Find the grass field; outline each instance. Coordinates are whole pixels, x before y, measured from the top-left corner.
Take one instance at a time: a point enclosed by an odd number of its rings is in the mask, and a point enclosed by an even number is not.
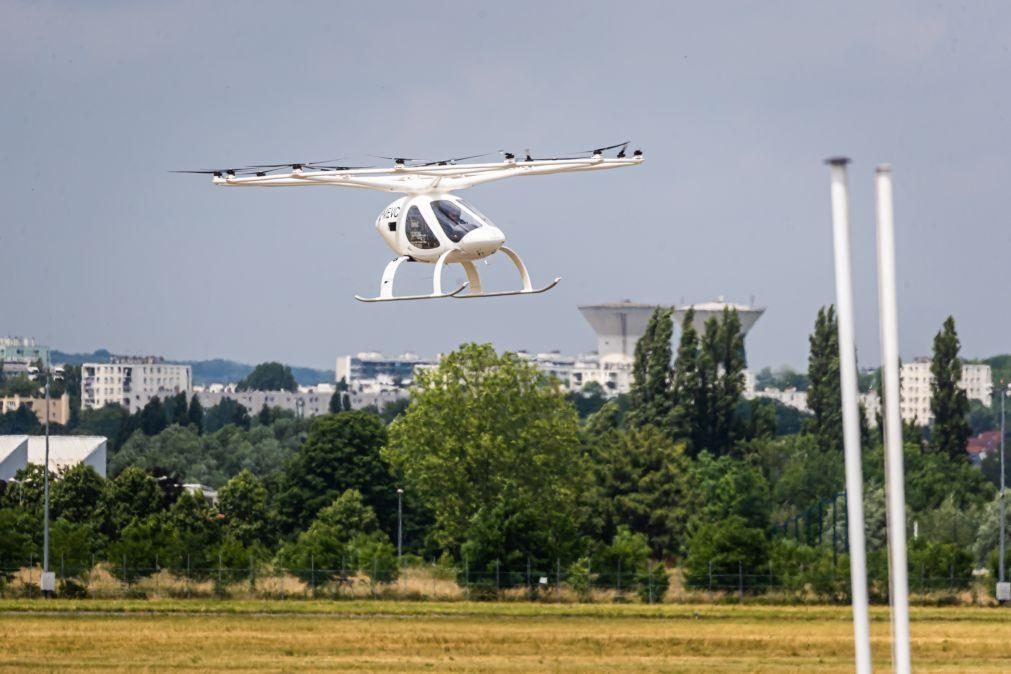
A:
[[[264,601],[74,601],[0,600],[0,671],[298,671],[509,672],[558,671],[852,672],[852,628],[847,609],[830,607],[581,605],[577,604]],[[912,608],[912,640],[915,671],[954,672],[1011,672],[1011,613],[989,608]],[[888,671],[888,611],[875,607],[871,618],[877,671]]]

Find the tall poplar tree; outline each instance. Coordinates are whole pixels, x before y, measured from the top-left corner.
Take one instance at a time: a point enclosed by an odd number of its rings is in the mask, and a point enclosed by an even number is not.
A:
[[[684,316],[674,369],[672,383],[672,391],[673,405],[668,430],[674,440],[687,440],[689,454],[694,455],[694,426],[696,418],[696,401],[699,395],[700,381],[698,367],[699,338],[694,326],[694,310],[689,307]]]
[[[809,381],[808,406],[813,415],[810,429],[821,449],[833,449],[841,451],[843,445],[838,331],[834,305],[819,308],[814,330],[809,339],[810,346],[808,372]]]
[[[931,411],[934,419],[931,431],[931,445],[936,452],[945,453],[954,460],[967,461],[966,444],[971,432],[968,417],[969,406],[966,391],[959,386],[962,375],[961,361],[959,357],[960,342],[956,331],[953,317],[949,316],[934,339],[931,371],[933,378],[932,383]]]
[[[660,307],[655,310],[648,322],[645,332],[636,344],[633,367],[633,381],[630,393],[630,408],[627,418],[630,425],[637,427],[652,425],[662,429],[668,421],[672,407],[671,386],[671,363],[672,353],[671,344],[673,325],[670,309]]]

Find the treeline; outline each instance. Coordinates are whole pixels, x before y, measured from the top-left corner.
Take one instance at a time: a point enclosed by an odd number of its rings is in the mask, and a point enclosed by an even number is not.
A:
[[[203,411],[181,398],[159,401],[133,416],[111,409],[82,413],[78,427],[97,432],[100,418],[110,425],[110,480],[78,466],[53,483],[53,551],[124,564],[133,574],[163,566],[247,568],[264,563],[317,573],[360,570],[381,581],[395,578],[398,530],[407,554],[452,563],[468,586],[494,583],[496,588],[523,582],[521,569],[550,569],[589,584],[609,570],[623,569],[628,578],[647,578],[650,592],[662,593],[670,567],[679,567],[689,588],[705,589],[731,578],[746,592],[777,585],[840,600],[848,588],[837,332],[833,310],[820,310],[810,341],[808,394],[812,415],[786,417],[772,401],[741,399],[746,358],[739,319],[731,310],[695,331],[690,312],[673,349],[671,312],[658,309],[636,349],[631,394],[608,400],[601,390],[566,396],[559,382],[510,353],[497,354],[491,345],[466,344],[418,375],[410,404],[384,419],[374,412],[340,410],[307,422],[268,408],[252,415],[232,403]],[[911,577],[966,583],[977,566],[995,563],[997,516],[994,486],[963,451],[970,409],[956,384],[961,371],[954,323],[947,321],[935,341],[935,427],[906,429],[906,465]],[[41,468],[31,466],[0,494],[0,566],[18,565],[39,552],[41,543]],[[868,540],[872,578],[886,579],[881,435],[865,423],[862,427]],[[181,489],[183,481],[219,487],[217,505]],[[880,582],[871,588],[879,599],[885,591]]]

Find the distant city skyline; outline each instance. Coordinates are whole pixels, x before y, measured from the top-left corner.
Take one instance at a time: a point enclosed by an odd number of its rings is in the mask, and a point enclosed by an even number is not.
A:
[[[1011,6],[994,2],[948,7],[906,2],[748,4],[614,3],[301,3],[297,12],[275,3],[42,3],[14,0],[0,5],[0,64],[8,74],[1,113],[5,159],[0,189],[0,262],[8,290],[0,295],[0,333],[31,335],[60,350],[161,354],[170,359],[229,358],[248,363],[274,360],[329,369],[335,355],[366,350],[436,354],[468,342],[491,342],[499,349],[588,351],[595,343],[575,307],[627,298],[647,303],[754,300],[768,311],[748,338],[749,364],[803,368],[817,309],[834,301],[827,155],[850,155],[858,350],[861,366],[879,362],[872,184],[875,164],[888,161],[894,167],[902,356],[926,355],[946,315],[954,314],[967,358],[1011,352],[1011,317],[999,304],[1011,241],[1005,197],[1011,180],[1007,129],[1011,71],[1006,45]],[[392,155],[441,157],[507,150],[551,155],[626,140],[645,151],[644,165],[619,171],[527,179],[476,188],[465,195],[505,231],[539,285],[561,275],[561,285],[538,297],[362,305],[352,295],[374,295],[390,254],[372,224],[393,195],[318,188],[224,191],[202,176],[171,174],[169,170],[244,164]],[[481,270],[487,289],[514,287],[516,271],[496,260]],[[403,291],[424,288],[432,270],[404,266]],[[464,276],[451,266],[446,283]],[[421,52],[435,60],[419,68]]]

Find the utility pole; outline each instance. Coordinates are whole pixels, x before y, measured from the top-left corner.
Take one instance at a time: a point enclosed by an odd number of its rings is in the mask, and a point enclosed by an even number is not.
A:
[[[1005,402],[1011,388],[1001,379],[1000,384],[1001,406],[1000,457],[999,465],[1000,469],[999,548],[999,575],[996,594],[997,601],[1002,604],[1011,599],[1011,583],[1006,582],[1005,567],[1005,546],[1006,508],[1005,489],[1006,485],[1005,468]]]
[[[402,501],[403,491],[402,487],[397,489],[398,501],[398,517],[397,540],[398,568],[401,568],[402,548]]]
[[[44,378],[45,406],[44,405],[45,421],[44,496],[43,572],[40,581],[40,587],[43,593],[55,591],[55,575],[49,571],[50,544],[50,501],[49,478],[49,463],[50,445],[49,441],[50,419],[50,383],[53,377],[61,380],[63,376],[62,368],[53,369],[47,366],[41,369],[32,367],[29,371],[29,379]]]

